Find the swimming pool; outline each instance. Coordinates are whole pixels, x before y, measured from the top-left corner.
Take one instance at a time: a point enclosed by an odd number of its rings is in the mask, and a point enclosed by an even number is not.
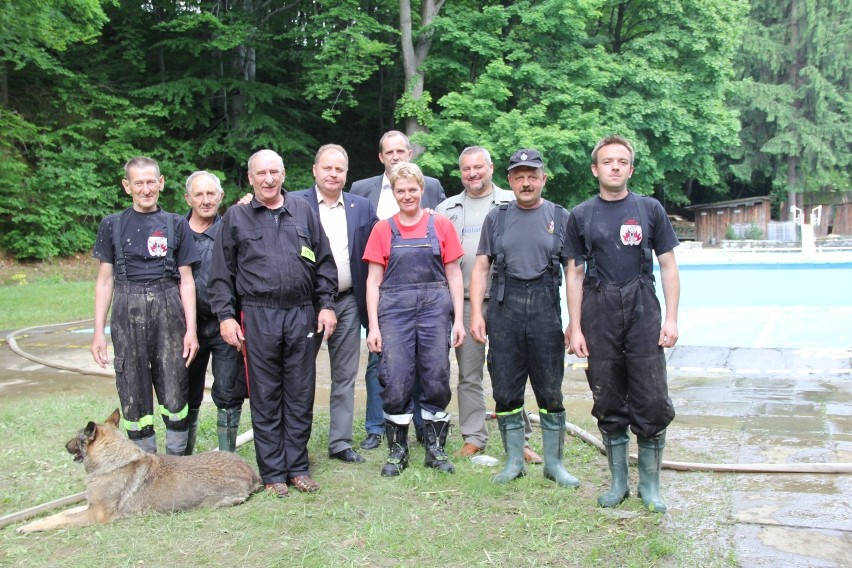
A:
[[[679,345],[769,348],[789,348],[844,349],[852,347],[852,263],[784,263],[780,264],[684,264],[680,265],[681,297],[678,322],[680,335]],[[663,304],[662,286],[657,272],[657,294]]]

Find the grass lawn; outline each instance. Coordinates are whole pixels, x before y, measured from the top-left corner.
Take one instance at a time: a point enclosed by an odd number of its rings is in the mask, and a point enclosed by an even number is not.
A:
[[[540,466],[532,467],[526,477],[506,486],[493,486],[489,480],[494,470],[456,458],[456,474],[448,475],[423,468],[423,448],[413,444],[412,465],[398,478],[383,478],[378,475],[386,451],[366,452],[367,464],[345,464],[326,458],[327,414],[318,413],[310,445],[312,473],[322,486],[321,493],[309,495],[294,492],[285,500],[259,493],[238,507],[135,518],[100,526],[18,536],[13,530],[23,522],[0,530],[0,565],[7,566],[358,566],[482,565],[519,566],[731,566],[731,561],[697,549],[691,537],[661,516],[642,511],[639,499],[631,498],[617,511],[605,511],[595,505],[606,463],[592,448],[573,438],[566,440],[566,467],[584,482],[579,490],[562,489],[543,478]],[[0,516],[84,490],[83,471],[64,450],[64,442],[90,419],[103,420],[115,404],[114,397],[89,395],[51,399],[11,400],[0,409],[0,431],[4,439],[0,477]],[[203,406],[198,448],[205,450],[215,447],[215,407]],[[253,448],[249,443],[238,452],[256,468]],[[489,452],[503,460],[497,436]],[[449,449],[455,451],[461,443],[456,434]],[[246,408],[243,428],[247,428],[248,412]]]
[[[0,258],[0,330],[8,331],[30,326],[81,320],[93,317],[94,305],[94,284],[98,263],[90,258],[80,256],[72,258],[38,263],[19,263]]]

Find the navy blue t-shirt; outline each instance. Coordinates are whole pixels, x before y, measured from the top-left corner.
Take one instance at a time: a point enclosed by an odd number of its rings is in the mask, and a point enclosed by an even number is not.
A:
[[[113,242],[113,227],[117,218],[121,218],[121,241],[125,259],[128,281],[139,282],[150,282],[164,278],[165,260],[167,249],[167,215],[174,216],[174,250],[175,268],[171,277],[179,281],[178,267],[192,265],[200,260],[186,219],[181,216],[166,212],[159,208],[152,213],[142,213],[129,208],[123,212],[107,216],[101,222],[92,256],[101,261],[115,265],[115,252]]]
[[[625,198],[615,201],[606,201],[597,196],[575,207],[569,221],[567,241],[570,254],[575,260],[576,265],[580,265],[586,252],[586,241],[590,236],[584,234],[587,216],[592,214],[591,233],[591,247],[600,281],[624,283],[641,274],[641,248],[651,248],[657,256],[670,251],[680,243],[662,206],[656,199],[636,195],[631,192]],[[645,200],[647,206],[640,209],[638,200]],[[647,210],[650,214],[648,219],[640,219]],[[643,221],[650,234],[644,234]]]

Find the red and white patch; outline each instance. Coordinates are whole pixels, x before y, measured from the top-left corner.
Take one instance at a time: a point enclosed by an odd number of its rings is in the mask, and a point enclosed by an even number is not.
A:
[[[622,225],[620,231],[621,240],[622,244],[636,246],[642,242],[642,229],[640,224],[633,224],[629,221]]]
[[[147,245],[149,254],[154,257],[161,257],[166,255],[168,246],[167,238],[161,231],[157,231],[150,236],[149,236]]]

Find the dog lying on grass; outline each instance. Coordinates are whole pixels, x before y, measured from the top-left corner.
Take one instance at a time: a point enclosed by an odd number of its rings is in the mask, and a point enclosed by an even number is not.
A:
[[[117,408],[102,425],[91,422],[66,444],[67,451],[74,456],[74,461],[83,463],[87,475],[86,480],[88,505],[77,507],[28,524],[17,529],[17,533],[24,533],[71,527],[80,527],[111,522],[118,519],[155,512],[171,512],[206,507],[223,507],[243,503],[252,493],[262,489],[261,479],[243,459],[230,452],[213,451],[190,456],[172,456],[146,453],[129,440],[118,428],[120,414]]]

